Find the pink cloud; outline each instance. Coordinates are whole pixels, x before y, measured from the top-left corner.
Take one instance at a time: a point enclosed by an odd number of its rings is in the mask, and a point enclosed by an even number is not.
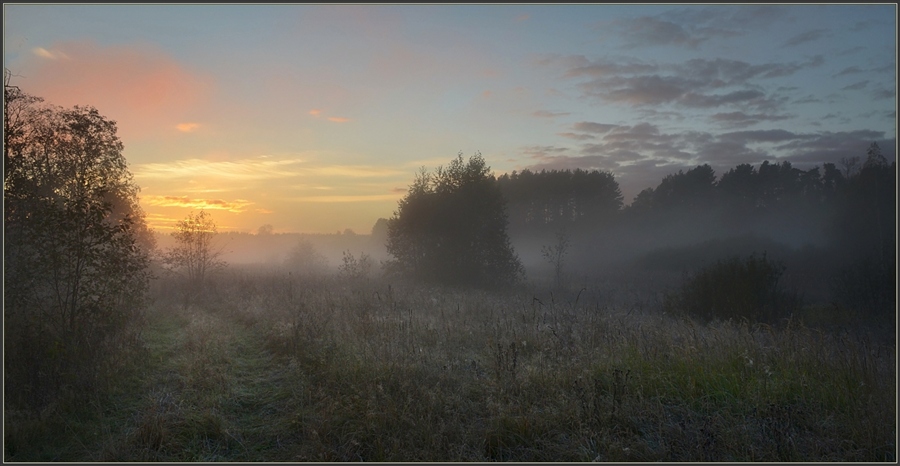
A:
[[[193,72],[154,47],[144,45],[104,46],[88,41],[59,43],[47,48],[34,48],[33,55],[26,58],[25,66],[28,70],[28,79],[20,84],[26,92],[42,97],[49,103],[66,107],[77,105],[95,106],[104,116],[117,121],[120,135],[126,143],[128,138],[156,137],[169,131],[181,121],[187,120],[210,97],[212,82],[210,78]]]
[[[347,122],[351,121],[350,120],[349,118],[339,117],[329,117],[328,120],[334,122],[342,123]]]
[[[196,123],[182,123],[175,126],[177,127],[175,128],[182,132],[192,132],[198,129],[200,125]]]
[[[313,109],[309,111],[309,114],[315,117],[319,117],[321,115],[322,111],[319,109]]]

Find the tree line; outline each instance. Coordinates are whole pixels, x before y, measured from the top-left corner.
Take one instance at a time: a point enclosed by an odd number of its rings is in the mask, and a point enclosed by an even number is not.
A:
[[[455,284],[465,283],[485,286],[514,283],[523,276],[521,262],[509,239],[531,236],[552,239],[553,244],[542,247],[542,254],[554,267],[559,282],[562,260],[570,248],[579,249],[570,239],[580,239],[581,243],[603,241],[614,243],[611,247],[625,247],[633,235],[663,244],[680,228],[700,242],[703,231],[718,237],[738,236],[750,232],[788,242],[813,244],[824,251],[836,268],[867,270],[850,273],[877,276],[882,301],[889,300],[895,273],[896,162],[888,163],[877,144],[872,142],[863,161],[859,156],[841,160],[841,168],[832,163],[802,171],[787,161],[740,164],[718,177],[708,164],[666,175],[657,186],[642,190],[627,207],[614,176],[609,172],[581,170],[520,171],[495,177],[479,153],[465,162],[460,153],[447,169],[439,167],[433,175],[422,169],[389,222],[388,251],[393,257],[388,269],[421,280]]]

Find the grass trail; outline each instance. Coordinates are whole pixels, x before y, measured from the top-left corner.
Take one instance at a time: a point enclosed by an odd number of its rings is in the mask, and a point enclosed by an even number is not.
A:
[[[72,409],[60,410],[30,423],[7,424],[6,461],[91,461],[110,462],[133,461],[290,461],[298,436],[294,434],[300,397],[298,371],[289,369],[283,359],[279,361],[263,347],[263,337],[257,328],[222,314],[195,309],[181,311],[171,310],[152,312],[143,336],[146,346],[145,360],[138,364],[136,372],[119,380],[109,398],[72,403]]]
[[[263,340],[256,328],[230,318],[226,315],[199,310],[191,310],[180,314],[160,315],[153,318],[146,339],[151,360],[149,372],[144,382],[143,398],[130,426],[125,429],[124,449],[106,449],[111,455],[97,460],[198,461],[240,461],[287,460],[291,458],[269,458],[270,454],[291,452],[291,440],[285,437],[295,416],[298,398],[296,371],[291,371],[263,348]]]

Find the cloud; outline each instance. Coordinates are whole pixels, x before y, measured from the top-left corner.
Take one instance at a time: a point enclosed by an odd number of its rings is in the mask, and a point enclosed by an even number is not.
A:
[[[616,78],[601,82],[595,81],[582,86],[586,93],[614,103],[623,103],[635,105],[656,105],[676,101],[686,94],[692,84],[679,77],[674,77],[654,75]]]
[[[628,19],[614,22],[613,26],[625,42],[628,49],[642,46],[665,45],[683,45],[693,48],[708,38],[673,22],[646,16],[632,19]]]
[[[518,22],[522,22],[526,21],[530,19],[530,15],[526,13],[524,13],[517,15],[514,19],[514,21]]]
[[[225,180],[246,180],[275,179],[296,176],[301,172],[296,168],[304,162],[299,159],[290,159],[276,160],[265,157],[259,157],[234,161],[211,161],[199,159],[190,159],[164,163],[150,163],[137,166],[132,170],[136,179],[163,179],[167,180],[185,178],[201,178]]]
[[[783,115],[767,113],[759,113],[751,114],[739,111],[737,112],[728,112],[716,113],[710,117],[713,121],[726,126],[748,126],[763,122],[773,122],[790,118],[788,115]]]
[[[786,47],[796,46],[803,43],[817,40],[823,37],[829,36],[827,29],[816,29],[804,32],[791,37],[782,45]]]
[[[610,131],[619,127],[619,125],[608,124],[604,124],[592,122],[579,122],[573,125],[573,129],[577,131],[587,132],[594,133],[606,133]]]
[[[182,132],[193,132],[198,129],[200,125],[197,123],[181,123],[175,126],[177,127],[175,128]]]
[[[799,99],[794,100],[793,103],[796,104],[815,103],[822,102],[822,99],[819,98],[811,94],[806,96]]]
[[[895,98],[895,90],[884,87],[886,88],[882,88],[873,90],[871,94],[873,99],[878,100],[887,100]]]
[[[298,158],[275,158],[267,156],[260,156],[232,161],[212,161],[200,159],[189,159],[163,163],[151,163],[138,165],[133,169],[134,177],[138,180],[171,180],[198,179],[207,180],[213,183],[218,182],[277,180],[289,178],[319,178],[324,177],[347,178],[379,178],[405,175],[406,172],[386,167],[362,165],[321,165]]]
[[[833,75],[833,77],[835,77],[854,74],[858,74],[863,72],[859,67],[855,66],[852,66],[845,68],[841,71],[838,73]]]
[[[552,112],[544,110],[539,110],[532,113],[532,116],[543,118],[553,118],[561,116],[566,116],[570,114],[569,112]]]
[[[170,196],[142,196],[141,201],[149,205],[164,207],[176,207],[196,209],[223,210],[234,213],[240,213],[245,211],[247,206],[252,205],[254,202],[240,199],[233,201],[227,201],[220,199],[193,199],[188,197]]]
[[[327,166],[322,166],[312,167],[305,169],[305,173],[313,176],[328,176],[358,178],[369,178],[388,177],[406,175],[406,172],[387,167],[377,166],[369,166],[361,165],[357,166],[343,165],[331,165]]]
[[[557,135],[566,138],[576,140],[583,140],[596,139],[596,135],[579,133],[567,132],[563,133],[557,133]]]
[[[351,121],[350,119],[345,117],[340,117],[332,116],[327,118],[327,120],[332,122],[343,123]],[[308,114],[316,118],[323,116],[323,109],[311,109]]]
[[[803,61],[753,64],[738,60],[722,59],[692,59],[682,63],[670,64],[651,64],[640,62],[613,61],[606,59],[591,61],[582,56],[544,58],[543,63],[552,66],[562,66],[564,76],[582,80],[577,85],[584,96],[606,102],[637,107],[657,107],[665,104],[697,109],[727,107],[736,107],[741,110],[775,109],[784,102],[775,95],[767,93],[761,85],[763,80],[793,75],[804,69],[819,66],[824,62],[823,56],[815,56]]]
[[[809,135],[802,135],[779,129],[773,130],[760,130],[731,132],[722,134],[717,137],[721,140],[728,140],[741,142],[745,144],[752,142],[779,142],[796,140],[809,138]]]
[[[40,47],[36,47],[32,50],[35,56],[51,60],[55,60],[64,59],[69,60],[70,58],[68,55],[61,51],[55,50],[51,51]]]
[[[758,107],[766,105],[767,101],[765,95],[761,90],[739,90],[724,94],[706,94],[689,92],[681,96],[680,103],[688,107],[705,108],[719,107],[727,105],[750,104]]]
[[[127,142],[131,138],[156,138],[171,133],[171,129],[181,121],[190,120],[193,113],[200,110],[214,91],[214,81],[205,74],[196,73],[155,47],[147,45],[126,45],[104,46],[88,41],[57,42],[48,48],[38,48],[33,55],[22,57],[23,62],[18,65],[28,73],[28,92],[42,97],[51,103],[65,107],[80,105],[94,106],[105,116],[117,122],[120,137]]]
[[[290,201],[312,203],[344,203],[367,202],[373,202],[391,200],[396,200],[403,195],[399,193],[393,193],[391,194],[359,195],[343,195],[321,196],[306,196],[291,198]],[[408,192],[405,189],[403,193]]]
[[[859,90],[864,88],[868,86],[869,82],[868,80],[864,80],[866,81],[861,81],[853,84],[842,87],[841,90]]]
[[[620,40],[626,49],[654,46],[670,46],[696,48],[713,39],[740,36],[752,30],[771,25],[774,21],[784,19],[783,8],[775,6],[743,6],[732,7],[715,5],[707,8],[687,8],[666,11],[656,15],[636,17],[599,23],[596,29],[606,36]]]
[[[545,162],[549,160],[555,160],[561,156],[564,157],[567,152],[569,152],[569,149],[564,147],[548,146],[540,146],[537,145],[533,146],[525,146],[520,149],[522,154],[530,159]],[[538,162],[539,165],[542,162]]]
[[[661,68],[657,65],[649,64],[638,62],[626,63],[622,63],[606,61],[596,61],[592,62],[582,55],[568,57],[553,57],[545,58],[539,62],[550,65],[560,65],[567,68],[564,77],[571,77],[588,76],[598,78],[609,76],[655,72]]]

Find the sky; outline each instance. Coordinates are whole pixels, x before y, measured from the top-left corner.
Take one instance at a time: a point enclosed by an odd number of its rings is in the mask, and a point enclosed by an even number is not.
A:
[[[390,218],[421,167],[431,171],[457,157],[481,153],[496,175],[524,169],[595,169],[613,173],[628,205],[644,188],[657,186],[664,176],[707,163],[720,175],[737,164],[788,161],[805,170],[865,153],[874,141],[891,161],[896,155],[897,4],[710,5],[522,4],[317,5],[313,4],[114,5],[4,4],[4,64],[21,90],[58,106],[90,105],[116,123],[149,225],[161,232],[170,231],[176,221],[204,208],[223,231],[255,232],[265,224],[282,233],[370,232],[378,218]]]

